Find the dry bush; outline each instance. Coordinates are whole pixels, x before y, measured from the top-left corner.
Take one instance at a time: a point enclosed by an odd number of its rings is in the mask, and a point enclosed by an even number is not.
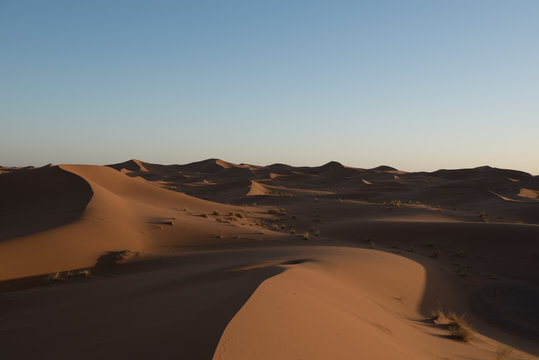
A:
[[[489,221],[487,217],[487,214],[485,212],[481,212],[479,216],[485,223],[488,223]]]
[[[470,327],[458,325],[451,325],[449,328],[450,333],[453,337],[462,341],[467,342],[471,341],[473,338],[473,332]]]
[[[432,311],[429,319],[434,323],[447,326],[451,336],[456,339],[466,342],[472,341],[473,336],[473,330],[471,326],[465,319],[465,315],[459,316],[454,313],[455,312],[450,312],[448,316],[439,308],[439,309]]]
[[[308,231],[302,234],[302,238],[305,240],[310,240],[310,236]]]
[[[272,208],[268,210],[269,215],[270,214],[273,214],[285,216],[287,215],[286,210],[287,209],[281,208]]]
[[[446,322],[447,320],[445,314],[442,309],[438,308],[437,310],[432,310],[429,319],[435,323]]]
[[[89,269],[86,269],[78,271],[77,275],[82,278],[89,278],[91,274],[90,270]]]
[[[46,281],[49,282],[62,282],[66,280],[65,277],[65,275],[61,272],[50,273],[46,278]]]

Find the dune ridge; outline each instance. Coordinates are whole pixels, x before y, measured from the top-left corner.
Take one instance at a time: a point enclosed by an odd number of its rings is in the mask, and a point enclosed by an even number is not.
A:
[[[134,159],[113,165],[49,165],[38,168],[0,168],[0,304],[1,357],[88,358],[102,357],[143,358],[154,356],[197,359],[354,358],[385,359],[409,358],[420,359],[456,358],[491,359],[502,353],[509,359],[536,359],[539,354],[539,316],[535,309],[539,296],[539,184],[537,177],[520,171],[484,167],[430,172],[405,172],[385,165],[371,169],[351,168],[335,161],[317,167],[296,167],[284,164],[260,166],[210,159],[183,165],[160,165]],[[475,331],[470,344],[452,338],[447,327],[428,321],[430,312],[440,307],[447,313],[465,314]],[[73,275],[86,268],[89,279]],[[51,332],[49,315],[54,317],[57,328]],[[22,345],[23,330],[31,344]],[[62,347],[59,338],[71,345]],[[28,306],[36,300],[41,306]]]

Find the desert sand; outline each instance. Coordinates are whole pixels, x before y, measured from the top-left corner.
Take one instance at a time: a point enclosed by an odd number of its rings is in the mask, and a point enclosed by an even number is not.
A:
[[[184,165],[160,165],[133,160],[111,165],[49,165],[42,167],[0,168],[0,359],[148,359],[539,359],[539,177],[524,172],[487,167],[429,172],[407,172],[384,166],[371,169],[351,168],[334,161],[318,167],[296,167],[283,164],[260,166],[211,159]]]

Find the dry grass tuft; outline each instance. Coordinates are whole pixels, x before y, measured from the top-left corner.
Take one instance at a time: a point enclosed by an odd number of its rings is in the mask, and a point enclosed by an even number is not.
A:
[[[368,238],[369,247],[372,249],[375,249],[376,248],[375,243],[371,238]]]
[[[308,231],[302,234],[302,238],[305,240],[310,240],[310,236]]]
[[[429,320],[433,321],[434,323],[443,322],[447,321],[447,319],[443,310],[439,309],[435,310],[432,310],[430,315]]]
[[[466,342],[472,341],[473,337],[473,330],[470,324],[466,320],[464,315],[460,316],[457,315],[453,312],[451,312],[446,316],[444,312],[439,307],[439,309],[432,311],[429,319],[435,324],[447,326],[451,336],[456,339]]]
[[[487,217],[487,214],[485,212],[481,212],[479,216],[485,223],[488,223],[489,221]]]
[[[268,210],[269,215],[270,214],[274,214],[278,215],[285,216],[287,215],[286,210],[287,209],[281,208],[272,208]]]
[[[451,325],[449,328],[450,334],[455,338],[465,342],[470,342],[473,338],[473,333],[470,327],[457,325]]]

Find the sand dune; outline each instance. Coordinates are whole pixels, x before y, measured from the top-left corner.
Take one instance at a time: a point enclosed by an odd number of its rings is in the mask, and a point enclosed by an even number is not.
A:
[[[489,359],[535,359],[539,354],[539,242],[539,184],[537,177],[523,172],[485,167],[431,172],[405,172],[385,165],[372,169],[351,168],[334,161],[318,167],[295,167],[283,164],[260,166],[211,159],[184,165],[162,165],[134,160],[106,166],[72,165],[0,169],[0,332],[0,358],[91,358],[280,359],[435,359],[446,358]],[[464,315],[474,328],[471,342],[463,342],[451,336],[448,325],[427,320],[431,311],[438,309]]]

